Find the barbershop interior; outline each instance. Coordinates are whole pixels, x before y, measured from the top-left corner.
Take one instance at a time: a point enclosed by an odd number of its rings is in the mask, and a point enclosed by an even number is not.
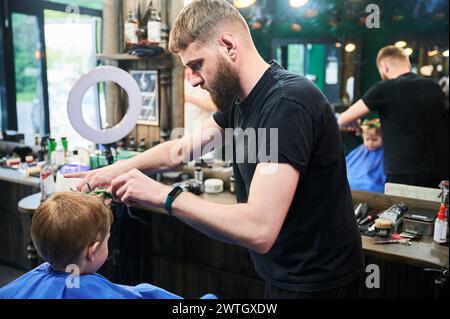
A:
[[[277,298],[440,299],[449,297],[448,207],[449,203],[449,2],[445,0],[16,0],[0,0],[0,299],[116,298],[137,299],[250,299]],[[249,162],[251,142],[239,144],[242,129],[277,128],[280,169],[271,175],[260,173],[268,163],[258,155],[254,163],[239,162],[243,153]],[[230,148],[210,136],[195,136],[206,129],[233,129]],[[349,292],[358,278],[357,294]]]

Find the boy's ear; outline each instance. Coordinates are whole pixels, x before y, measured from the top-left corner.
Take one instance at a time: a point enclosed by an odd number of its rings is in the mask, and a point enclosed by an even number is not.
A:
[[[95,254],[101,243],[97,241],[95,243],[87,247],[87,251],[86,258],[90,261],[92,262],[95,261]]]

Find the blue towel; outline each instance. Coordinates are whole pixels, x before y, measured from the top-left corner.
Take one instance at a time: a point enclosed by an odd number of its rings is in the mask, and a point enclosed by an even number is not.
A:
[[[0,299],[182,299],[182,298],[163,289],[149,284],[140,284],[136,286],[130,286],[115,284],[98,274],[89,274],[81,275],[79,279],[79,288],[68,288],[66,284],[68,273],[54,271],[48,262],[43,264],[28,272],[0,289]],[[202,299],[217,299],[215,295],[209,294],[202,297]],[[70,281],[73,286],[74,281]]]
[[[346,157],[347,171],[347,175],[351,190],[360,190],[372,192],[384,193],[384,186],[386,182],[386,175],[384,174],[383,155],[383,149],[382,147],[370,152],[364,144],[354,150]]]

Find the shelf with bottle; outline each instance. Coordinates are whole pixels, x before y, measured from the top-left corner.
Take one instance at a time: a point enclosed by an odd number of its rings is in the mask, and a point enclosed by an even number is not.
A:
[[[163,26],[160,11],[153,5],[153,1],[150,0],[144,14],[141,15],[141,2],[137,8],[137,12],[130,10],[124,23],[124,52],[128,52],[135,49],[136,46],[151,47],[160,47],[165,48],[167,45],[167,40],[163,41],[162,36],[163,32],[165,36],[167,30]]]
[[[164,52],[156,56],[150,57],[138,57],[138,56],[126,53],[104,54],[97,54],[97,59],[101,61],[105,62],[106,65],[119,65],[123,63],[141,62],[145,63],[147,69],[157,70],[170,69],[173,67],[173,63],[172,59],[173,55],[169,52]]]

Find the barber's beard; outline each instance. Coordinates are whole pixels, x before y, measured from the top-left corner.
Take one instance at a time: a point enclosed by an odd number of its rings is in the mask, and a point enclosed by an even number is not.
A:
[[[232,105],[241,88],[240,87],[240,82],[238,76],[227,63],[227,62],[222,59],[219,59],[217,72],[211,86],[207,89],[210,93],[212,99],[219,111],[224,112],[228,110]]]

